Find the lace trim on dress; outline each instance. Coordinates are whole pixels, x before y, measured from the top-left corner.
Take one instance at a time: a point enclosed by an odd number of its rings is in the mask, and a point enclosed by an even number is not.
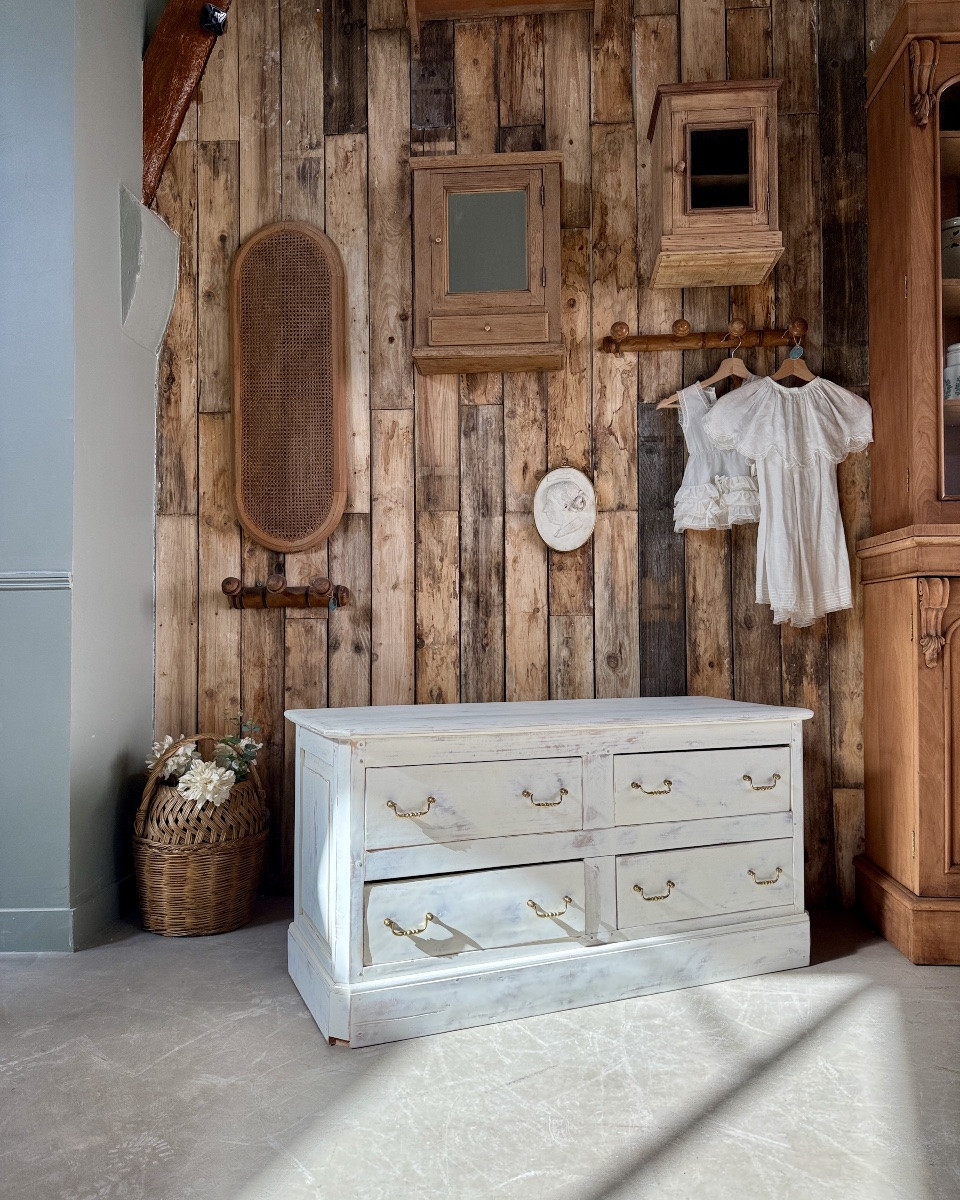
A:
[[[686,529],[726,529],[735,524],[758,522],[760,513],[759,494],[756,480],[749,476],[717,476],[712,483],[682,486],[677,493],[674,507],[675,531],[680,532]]]

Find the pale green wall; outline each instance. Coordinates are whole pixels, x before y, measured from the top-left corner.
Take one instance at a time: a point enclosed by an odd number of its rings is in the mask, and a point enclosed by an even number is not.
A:
[[[119,192],[121,184],[139,195],[141,166],[141,69],[145,0],[62,0],[55,4],[0,0],[0,429],[0,775],[0,949],[69,949],[85,943],[116,910],[119,879],[125,871],[130,822],[121,800],[152,738],[153,541],[155,357],[122,335],[119,254]]]

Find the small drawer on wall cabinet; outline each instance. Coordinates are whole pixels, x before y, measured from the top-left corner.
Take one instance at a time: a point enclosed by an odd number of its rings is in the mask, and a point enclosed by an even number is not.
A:
[[[365,821],[365,846],[372,850],[529,833],[574,831],[582,828],[582,766],[580,758],[419,765],[367,769],[366,776]]]
[[[792,839],[776,839],[618,857],[616,866],[618,927],[622,929],[795,905]]]
[[[445,316],[431,318],[429,322],[429,339],[431,345],[444,346],[498,344],[519,344],[545,342],[549,340],[549,317],[545,312],[510,315],[486,316]]]
[[[577,939],[584,934],[584,870],[582,861],[575,861],[373,884],[365,888],[364,964],[371,965],[450,956],[472,951]]]
[[[790,749],[785,745],[668,753],[649,753],[616,756],[614,763],[615,821],[617,825],[627,825],[787,811],[790,807]]]

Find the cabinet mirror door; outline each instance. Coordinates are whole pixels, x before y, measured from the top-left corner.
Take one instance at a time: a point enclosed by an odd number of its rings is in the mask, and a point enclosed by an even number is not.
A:
[[[453,314],[492,312],[544,305],[543,182],[541,170],[484,170],[435,172],[432,179],[431,219],[433,312]]]

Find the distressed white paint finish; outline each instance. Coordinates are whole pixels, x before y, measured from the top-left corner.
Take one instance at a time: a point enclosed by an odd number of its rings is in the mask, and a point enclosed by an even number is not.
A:
[[[794,905],[793,839],[710,846],[618,858],[616,866],[618,927],[626,928],[700,918],[724,913],[733,914]]]
[[[561,758],[458,764],[372,768],[366,772],[366,848],[379,849],[527,833],[576,830],[583,826],[581,758]]]
[[[689,752],[682,755],[663,753],[619,755],[614,758],[615,818],[617,824],[650,823],[783,811],[790,809],[790,747],[785,745]]]
[[[372,884],[366,889],[365,964],[388,963],[414,959],[434,958],[511,946],[529,945],[580,938],[584,932],[584,863],[579,861]],[[415,930],[423,927],[422,932],[404,937],[392,929]],[[539,915],[531,900],[541,912],[558,915]]]
[[[802,722],[810,712],[697,698],[584,701],[291,712],[298,727],[296,914],[289,941],[289,970],[326,1036],[361,1045],[798,965],[808,958],[808,926],[802,899]],[[669,808],[655,820],[625,823],[617,804],[618,756],[661,755],[670,779],[684,780],[685,810]],[[773,812],[768,791],[760,811],[738,811],[736,802],[709,800],[718,774],[691,761],[703,752],[717,762],[739,756],[740,776],[773,764],[771,747],[778,758],[789,807]],[[643,903],[635,892],[624,900],[625,862],[701,863],[709,866],[685,877],[669,902],[649,902],[644,908],[667,910],[653,923],[627,906]],[[490,783],[506,781],[521,793],[538,780],[549,789],[566,787],[577,809],[575,827],[550,825],[567,803],[548,808],[512,809]],[[424,818],[400,818],[384,805],[390,797],[405,812],[409,787],[426,785],[433,796],[450,779],[446,821],[429,828]],[[761,881],[780,866],[781,879],[765,888],[749,877],[749,900],[736,895],[737,872],[753,869]],[[421,925],[428,910],[439,918],[413,937],[395,936],[383,922],[388,918],[405,930]],[[556,912],[569,894],[572,900],[563,917],[537,917],[527,900]],[[531,812],[539,819],[531,826],[510,824],[515,811]],[[572,769],[578,791],[566,782]]]

